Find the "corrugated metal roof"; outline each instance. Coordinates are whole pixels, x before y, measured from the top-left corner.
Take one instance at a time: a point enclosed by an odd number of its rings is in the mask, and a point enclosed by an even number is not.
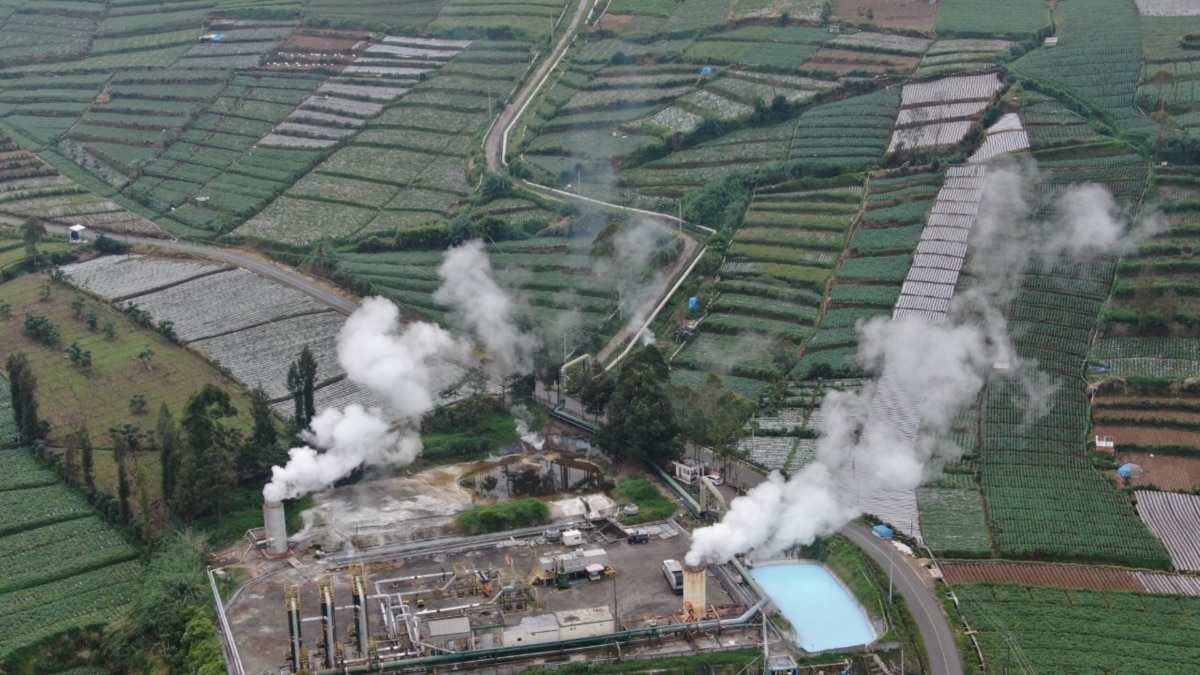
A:
[[[934,212],[928,219],[928,225],[932,226],[961,228],[970,230],[974,222],[974,215],[964,215]]]
[[[961,270],[963,263],[963,258],[959,257],[931,254],[917,254],[914,258],[913,267],[929,267],[956,270]]]
[[[906,319],[914,319],[930,325],[941,325],[945,323],[946,319],[946,313],[926,310],[903,308],[898,308],[893,311],[893,318],[897,320]]]
[[[920,241],[917,248],[917,253],[927,253],[952,256],[962,258],[966,257],[967,245],[964,243],[934,240],[934,241]]]
[[[913,309],[933,311],[945,313],[949,311],[949,300],[944,298],[939,298],[926,296],[910,295],[900,295],[895,306],[899,309]]]
[[[953,214],[960,215],[974,216],[978,213],[979,207],[979,202],[973,202],[936,201],[932,209],[933,213]]]
[[[904,295],[931,297],[945,299],[952,298],[955,288],[954,284],[948,283],[934,283],[915,281],[905,281],[900,292]]]
[[[961,242],[965,244],[968,240],[970,235],[970,230],[964,228],[931,226],[926,226],[922,232],[921,237],[921,241],[930,240],[935,240]]]
[[[914,267],[909,270],[907,281],[926,282],[955,285],[957,281],[959,274],[958,270],[950,270],[922,267],[920,268]]]

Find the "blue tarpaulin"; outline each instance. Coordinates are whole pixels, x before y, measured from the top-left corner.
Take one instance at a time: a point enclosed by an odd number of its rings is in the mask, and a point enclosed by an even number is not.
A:
[[[876,525],[872,528],[874,533],[881,538],[887,539],[892,537],[894,533],[891,529],[884,525]]]
[[[713,72],[713,67],[706,66],[701,68],[701,75],[704,76],[711,75]]]

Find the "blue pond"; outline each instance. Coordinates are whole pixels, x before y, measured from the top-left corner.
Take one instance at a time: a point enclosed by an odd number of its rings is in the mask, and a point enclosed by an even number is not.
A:
[[[769,596],[795,630],[798,646],[809,652],[817,652],[866,644],[874,641],[876,637],[874,628],[864,610],[850,592],[822,565],[815,563],[789,563],[757,567],[750,570],[752,576]]]

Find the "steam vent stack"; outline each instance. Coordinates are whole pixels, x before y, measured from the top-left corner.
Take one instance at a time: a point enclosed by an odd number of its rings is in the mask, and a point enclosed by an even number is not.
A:
[[[683,603],[685,616],[691,610],[697,619],[703,617],[706,612],[706,569],[704,565],[695,566],[685,565],[683,577]]]
[[[287,552],[288,545],[284,506],[279,502],[268,502],[263,504],[265,535],[268,541],[267,549],[270,554],[281,555]]]

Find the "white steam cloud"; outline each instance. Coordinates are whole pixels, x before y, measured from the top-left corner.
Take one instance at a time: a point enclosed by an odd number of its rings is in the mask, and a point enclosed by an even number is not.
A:
[[[1012,376],[1026,388],[1030,416],[1044,410],[1053,392],[1046,378],[1029,364],[1021,364],[1009,340],[1002,310],[1017,293],[1026,264],[1039,256],[1048,264],[1064,256],[1085,256],[1126,251],[1160,230],[1159,219],[1151,218],[1132,229],[1110,194],[1101,186],[1085,185],[1068,188],[1056,202],[1052,217],[1032,219],[1036,170],[1031,164],[1012,163],[989,170],[981,207],[972,233],[969,287],[957,294],[946,324],[938,327],[911,320],[879,319],[860,325],[859,358],[878,379],[858,392],[830,391],[822,401],[815,460],[786,481],[777,473],[735,501],[721,523],[696,530],[686,560],[691,565],[722,562],[750,550],[765,558],[832,533],[859,515],[859,495],[880,490],[912,490],[934,476],[944,462],[956,459],[957,448],[942,441],[956,415],[973,402],[996,363],[1010,364]]]
[[[438,272],[443,281],[442,285],[433,296],[435,301],[453,307],[453,317],[463,325],[482,343],[502,376],[531,371],[533,365],[533,355],[539,345],[535,336],[523,332],[513,321],[514,301],[492,278],[492,268],[481,240],[473,240],[448,250]]]
[[[941,447],[935,440],[946,433],[955,414],[978,394],[997,352],[981,329],[969,326],[934,326],[911,320],[877,319],[860,326],[860,358],[880,376],[875,386],[856,392],[830,392],[822,402],[816,459],[786,482],[778,473],[733,502],[722,522],[693,532],[694,541],[685,561],[690,565],[726,561],[736,554],[751,550],[767,557],[836,530],[859,514],[854,489],[913,489],[926,479],[926,470]],[[919,416],[907,414],[907,406],[916,406]]]
[[[264,500],[275,502],[328,487],[360,466],[401,466],[412,462],[423,448],[415,426],[423,414],[434,408],[433,369],[437,361],[447,358],[462,359],[469,357],[469,344],[434,323],[416,322],[402,325],[399,308],[386,298],[370,297],[347,320],[337,335],[337,359],[349,380],[387,399],[397,426],[382,411],[353,404],[342,410],[331,408],[319,412],[301,437],[312,446],[291,448],[287,465],[272,467],[272,481],[263,488]],[[509,374],[530,367],[533,340],[517,330],[508,317],[512,302],[490,277],[491,267],[479,241],[449,250],[439,272],[444,281],[436,296],[454,309],[483,341],[485,348]]]

